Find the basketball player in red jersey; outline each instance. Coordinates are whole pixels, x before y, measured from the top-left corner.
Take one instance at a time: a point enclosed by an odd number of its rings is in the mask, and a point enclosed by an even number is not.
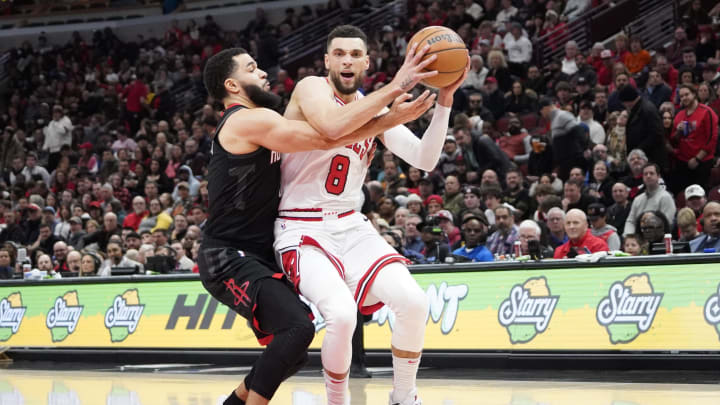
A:
[[[208,60],[204,74],[205,84],[211,97],[223,102],[225,110],[213,140],[208,175],[209,215],[198,260],[200,277],[204,287],[217,299],[248,320],[259,342],[267,347],[244,380],[224,401],[223,405],[267,404],[282,381],[300,369],[307,360],[306,350],[316,332],[309,318],[309,308],[301,302],[290,284],[274,264],[273,227],[280,198],[280,153],[330,148],[361,141],[374,133],[417,118],[429,108],[435,99],[427,97],[408,102],[403,88],[397,86],[379,94],[368,105],[377,104],[378,110],[397,97],[391,111],[359,129],[344,129],[328,136],[302,121],[286,119],[271,109],[279,104],[279,97],[270,92],[266,75],[244,49],[234,48],[219,52]],[[408,90],[424,76],[418,56],[404,65],[404,75]]]
[[[351,339],[355,327],[357,307],[367,315],[387,304],[396,316],[393,328],[392,345],[394,375],[389,404],[420,405],[415,381],[423,345],[428,306],[426,295],[411,276],[406,266],[408,261],[394,250],[377,232],[363,215],[353,211],[362,205],[363,195],[361,190],[374,150],[374,139],[330,149],[284,155],[281,167],[283,194],[275,227],[277,258],[301,294],[316,306],[327,324],[321,354],[329,405],[346,405],[349,401],[347,378],[351,359]],[[297,84],[285,113],[285,118],[306,121],[320,132],[330,133],[355,129],[354,125],[383,110],[368,108],[367,98],[357,91],[369,66],[366,35],[355,26],[339,26],[329,34],[325,59],[328,77],[307,77]],[[467,75],[467,70],[454,84],[439,90],[434,116],[421,141],[403,125],[376,134],[388,149],[415,167],[430,171],[436,166],[445,141],[453,95]]]

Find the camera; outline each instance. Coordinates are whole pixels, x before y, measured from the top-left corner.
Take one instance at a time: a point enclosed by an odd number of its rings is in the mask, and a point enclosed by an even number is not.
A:
[[[540,241],[536,240],[530,240],[526,243],[528,243],[528,252],[532,260],[539,260],[543,259],[542,251],[540,243]]]
[[[431,215],[425,217],[425,221],[418,225],[419,229],[421,227],[420,231],[434,234],[438,235],[443,233],[442,229],[440,226],[440,221],[438,217]]]
[[[145,269],[165,274],[174,271],[176,267],[176,262],[175,258],[171,256],[166,256],[160,255],[158,256],[151,256],[146,259]]]

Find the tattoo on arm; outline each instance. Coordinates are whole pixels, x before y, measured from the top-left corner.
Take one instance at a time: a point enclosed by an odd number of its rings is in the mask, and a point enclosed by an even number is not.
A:
[[[403,90],[408,90],[411,84],[412,84],[412,80],[409,76],[402,81],[401,85],[400,85]]]

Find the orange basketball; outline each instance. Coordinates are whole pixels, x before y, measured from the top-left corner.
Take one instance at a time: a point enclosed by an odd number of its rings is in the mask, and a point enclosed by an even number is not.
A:
[[[430,87],[439,88],[445,87],[455,82],[461,77],[468,62],[468,51],[464,42],[458,34],[449,28],[441,26],[429,26],[417,32],[411,39],[408,45],[408,51],[414,43],[418,43],[418,50],[422,49],[425,45],[430,45],[430,47],[423,57],[423,60],[432,55],[437,55],[437,59],[425,68],[426,71],[438,70],[438,74],[430,78],[423,80],[422,83]]]

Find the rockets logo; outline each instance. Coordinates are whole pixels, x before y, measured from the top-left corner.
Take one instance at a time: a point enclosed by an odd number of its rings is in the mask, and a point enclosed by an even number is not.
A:
[[[0,300],[0,341],[8,341],[13,335],[17,333],[26,312],[26,308],[22,304],[21,292],[15,292]]]
[[[652,324],[664,294],[660,293],[655,293],[647,273],[629,275],[623,282],[617,281],[611,285],[607,296],[602,299],[597,308],[596,317],[599,324],[606,327],[612,344],[627,343],[632,341],[641,333],[647,332]]]
[[[129,334],[131,334],[136,330],[144,309],[144,305],[140,304],[138,293],[137,289],[128,289],[121,295],[116,296],[111,307],[107,309],[104,320],[105,326],[110,332],[111,342],[121,342],[125,340]]]
[[[718,286],[717,292],[709,297],[704,307],[704,315],[706,322],[713,326],[720,337],[720,283]]]
[[[51,332],[52,342],[58,342],[63,341],[67,336],[75,331],[82,312],[84,307],[79,304],[77,291],[71,291],[66,293],[61,297],[57,297],[53,306],[49,311],[46,318],[46,326]]]
[[[511,289],[509,297],[502,302],[498,311],[499,323],[507,329],[512,344],[526,343],[532,340],[537,334],[546,331],[560,296],[552,296],[545,277],[541,276],[537,278],[529,278],[523,285],[517,284]]]

